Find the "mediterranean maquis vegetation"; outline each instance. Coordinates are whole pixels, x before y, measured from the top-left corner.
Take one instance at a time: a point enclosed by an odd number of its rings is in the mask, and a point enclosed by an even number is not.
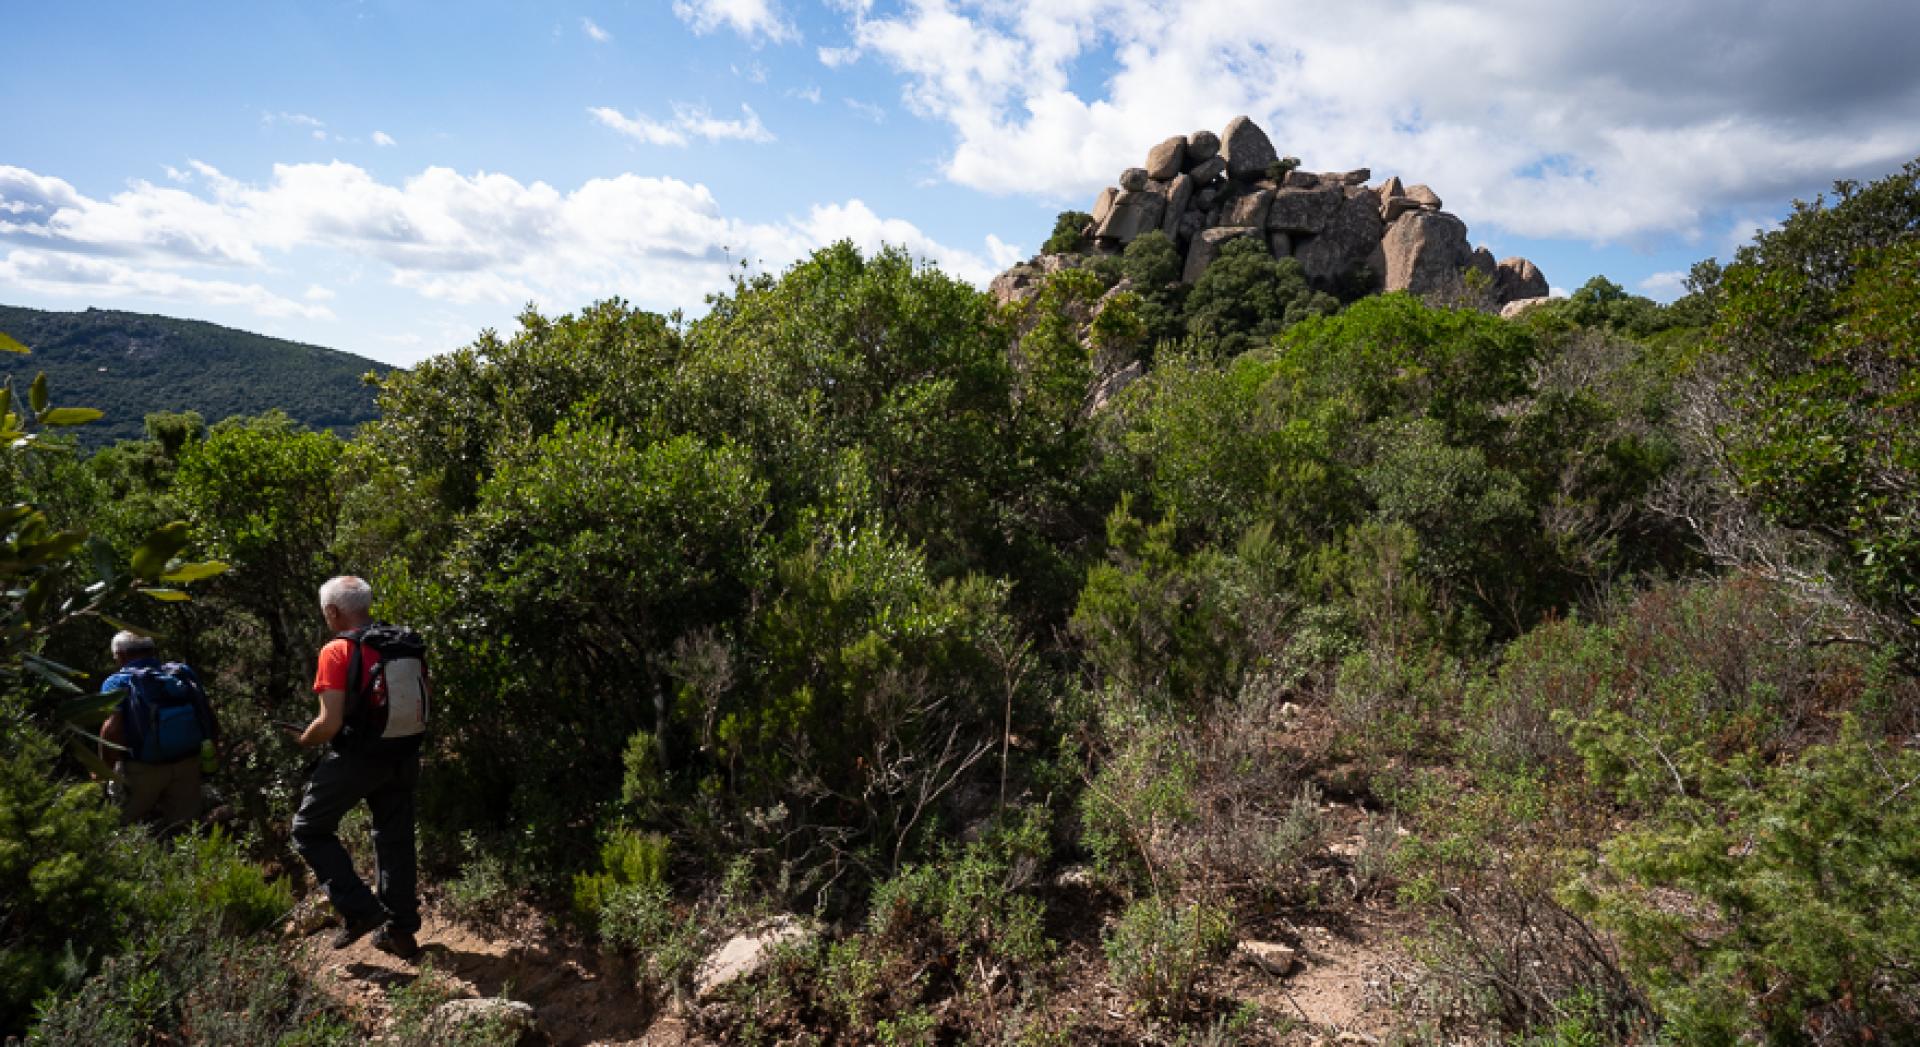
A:
[[[141,437],[84,451],[66,434],[93,417],[43,381],[5,394],[5,696],[0,708],[0,1032],[38,1043],[477,1043],[665,1037],[712,1043],[1240,1043],[1789,1044],[1920,1043],[1920,160],[1879,182],[1837,185],[1658,305],[1603,279],[1503,320],[1473,295],[1364,294],[1363,280],[1315,281],[1256,236],[1232,241],[1192,284],[1162,232],[1051,270],[1009,305],[895,251],[829,246],[780,274],[743,276],[692,322],[606,300],[380,377],[377,416],[346,437],[269,412],[221,419],[153,411]],[[425,637],[434,693],[416,817],[425,926],[412,964],[326,947],[326,910],[288,836],[310,760],[275,724],[310,719],[320,584],[341,573],[368,579],[377,615]],[[208,815],[186,832],[123,825],[96,775],[110,640],[124,629],[196,669],[221,723]],[[357,815],[341,831],[369,872],[375,851]]]

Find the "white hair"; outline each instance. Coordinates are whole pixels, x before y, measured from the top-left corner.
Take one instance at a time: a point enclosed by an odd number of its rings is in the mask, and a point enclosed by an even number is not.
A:
[[[151,654],[157,650],[156,642],[150,637],[128,630],[124,630],[115,634],[111,641],[111,652],[117,658],[126,658],[142,653]]]
[[[320,588],[320,604],[322,609],[332,607],[352,617],[363,617],[370,613],[373,595],[370,585],[362,579],[354,576],[339,576],[329,580]]]

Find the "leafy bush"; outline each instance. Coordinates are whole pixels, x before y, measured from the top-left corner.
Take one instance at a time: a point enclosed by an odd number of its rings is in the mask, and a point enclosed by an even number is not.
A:
[[[1810,748],[1797,759],[1771,768],[1747,757],[1719,763],[1692,748],[1667,756],[1687,790],[1671,796],[1661,816],[1619,836],[1604,847],[1605,862],[1569,893],[1571,902],[1617,936],[1631,970],[1677,1043],[1724,1043],[1757,1036],[1777,1043],[1824,1040],[1904,1042],[1920,1035],[1920,807],[1908,795],[1920,778],[1920,754],[1869,739],[1851,722],[1835,742]],[[1576,739],[1584,753],[1606,751],[1625,761],[1647,760],[1644,733],[1615,718],[1592,723]]]
[[[1185,1012],[1192,989],[1208,964],[1225,953],[1233,941],[1230,916],[1223,911],[1203,903],[1184,905],[1155,895],[1129,905],[1106,938],[1104,947],[1112,980],[1148,1013],[1177,1016]]]
[[[601,846],[599,871],[577,874],[574,879],[573,899],[576,912],[589,917],[598,916],[617,890],[623,888],[659,888],[664,886],[670,842],[660,834],[645,834],[625,829],[616,829]]]
[[[1057,215],[1052,231],[1041,247],[1042,254],[1067,254],[1080,252],[1086,246],[1083,231],[1093,220],[1089,213],[1068,210]]]
[[[641,985],[655,991],[679,988],[691,975],[704,954],[706,939],[691,913],[684,916],[676,912],[666,889],[660,885],[616,885],[605,894],[599,909],[599,930],[603,943],[633,959]]]

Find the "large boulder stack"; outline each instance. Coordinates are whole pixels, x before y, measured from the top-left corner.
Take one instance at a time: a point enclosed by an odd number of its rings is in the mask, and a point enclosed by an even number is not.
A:
[[[1186,257],[1183,280],[1197,281],[1228,239],[1261,237],[1275,257],[1297,258],[1309,280],[1323,288],[1448,295],[1464,290],[1467,270],[1477,270],[1498,305],[1547,295],[1546,278],[1526,259],[1512,258],[1496,263],[1488,251],[1471,246],[1464,221],[1442,209],[1442,198],[1425,184],[1406,185],[1396,176],[1372,186],[1370,169],[1315,173],[1300,170],[1298,160],[1282,158],[1264,131],[1246,116],[1232,119],[1219,135],[1205,130],[1165,139],[1150,149],[1142,167],[1129,168],[1096,199],[1087,231],[1097,253],[1113,253],[1152,229],[1164,233]],[[1040,274],[1039,259],[1012,269],[993,285],[997,297],[1014,297]]]

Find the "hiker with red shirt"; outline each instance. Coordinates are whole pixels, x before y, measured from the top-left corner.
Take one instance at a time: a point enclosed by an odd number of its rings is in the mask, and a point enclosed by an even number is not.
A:
[[[294,847],[308,863],[344,923],[331,942],[341,949],[377,928],[376,947],[405,959],[416,955],[420,920],[416,884],[415,801],[426,712],[424,649],[411,631],[375,623],[371,615],[372,589],[358,577],[344,576],[329,580],[320,590],[321,612],[333,637],[320,653],[313,689],[319,700],[319,712],[297,737],[301,747],[330,746],[310,777],[291,828]],[[362,882],[336,832],[342,817],[362,800],[369,807],[377,865],[377,891]]]

